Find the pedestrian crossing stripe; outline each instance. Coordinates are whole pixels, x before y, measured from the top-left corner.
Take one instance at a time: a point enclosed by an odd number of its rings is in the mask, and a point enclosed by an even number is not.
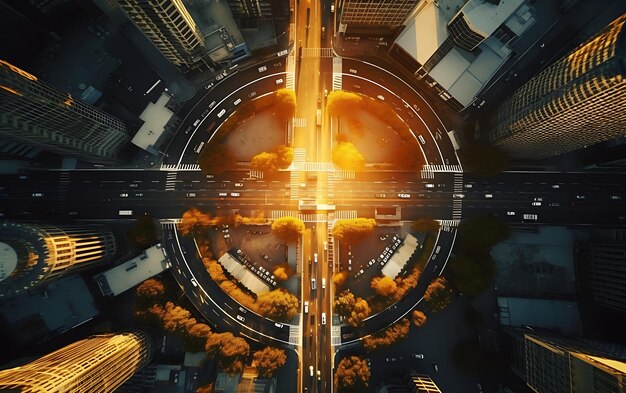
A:
[[[178,164],[180,165],[172,164],[161,164],[160,169],[160,170],[167,171],[200,171],[200,166],[197,164]]]

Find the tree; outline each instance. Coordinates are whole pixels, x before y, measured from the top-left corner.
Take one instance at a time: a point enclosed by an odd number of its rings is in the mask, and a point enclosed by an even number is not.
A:
[[[224,333],[214,333],[209,336],[206,342],[205,348],[206,352],[215,357],[222,369],[229,374],[235,374],[243,372],[244,360],[248,357],[250,350],[249,344],[243,338],[235,337],[231,332]]]
[[[363,100],[361,96],[355,93],[344,91],[335,90],[330,92],[326,100],[326,108],[328,111],[330,116],[337,117],[345,115],[353,114],[361,108],[362,100]]]
[[[409,274],[405,277],[396,277],[394,281],[396,282],[397,288],[393,298],[397,301],[401,300],[406,294],[409,291],[416,287],[418,283],[421,272],[418,266],[413,266]]]
[[[424,326],[427,320],[426,316],[423,312],[418,310],[414,310],[412,313],[412,319],[415,326],[420,327]]]
[[[352,243],[365,237],[373,233],[377,222],[373,219],[359,218],[353,219],[342,219],[336,221],[333,227],[333,236],[339,240],[348,243]]]
[[[334,284],[336,288],[337,289],[338,289],[344,285],[347,280],[349,276],[348,272],[346,271],[340,271],[342,272],[334,273],[332,279]]]
[[[276,279],[277,280],[282,281],[286,281],[293,273],[292,269],[286,264],[283,264],[276,266],[272,272]]]
[[[433,312],[440,311],[444,309],[451,304],[453,299],[453,295],[452,291],[449,287],[446,279],[440,276],[431,282],[428,286],[424,295],[424,299],[429,303]]]
[[[465,169],[478,175],[486,177],[495,175],[505,170],[509,164],[509,159],[506,153],[491,145],[475,143],[473,144],[466,145],[458,151],[459,157]]]
[[[295,91],[291,89],[283,88],[276,91],[274,101],[273,107],[277,115],[284,120],[288,120],[294,116],[296,108],[296,98]]]
[[[507,239],[511,233],[510,229],[506,223],[488,214],[483,216],[473,217],[462,220],[459,227],[458,232],[461,253],[468,255],[483,255],[488,252],[491,247],[496,244]]]
[[[408,318],[404,318],[383,331],[363,338],[363,344],[365,349],[371,352],[381,347],[390,345],[405,337],[409,333],[410,322]]]
[[[219,141],[212,141],[207,143],[201,151],[198,158],[198,164],[203,174],[222,174],[233,168],[236,162],[235,157],[228,146],[224,143],[220,143]]]
[[[161,319],[163,323],[163,327],[168,331],[183,336],[187,333],[187,329],[196,323],[196,319],[192,317],[190,312],[182,307],[177,305],[172,302],[167,302],[161,315]]]
[[[208,260],[206,261],[205,266],[212,280],[220,284],[228,279],[224,273],[222,265],[217,261],[210,259],[206,258],[202,261]]]
[[[273,150],[276,155],[277,165],[279,169],[284,169],[288,168],[291,164],[293,160],[293,148],[284,145],[280,145]]]
[[[181,221],[178,225],[179,229],[183,235],[187,235],[200,228],[204,227],[208,227],[212,223],[210,215],[203,213],[199,210],[195,208],[191,208],[184,212]]]
[[[185,336],[185,350],[191,352],[199,352],[203,351],[206,341],[211,334],[211,330],[209,326],[203,323],[195,323],[187,326],[187,330]]]
[[[214,387],[213,383],[209,383],[209,384],[201,386],[196,389],[196,393],[214,393]]]
[[[252,170],[267,172],[274,172],[278,169],[277,164],[277,158],[274,153],[266,152],[261,152],[253,157],[250,165]]]
[[[297,315],[299,308],[299,302],[297,297],[283,289],[273,290],[273,291],[264,293],[259,296],[257,300],[257,306],[260,314],[268,318],[275,320],[287,322]]]
[[[332,151],[332,162],[339,168],[343,170],[349,170],[354,171],[363,170],[365,166],[365,159],[352,142],[341,142],[334,145]]]
[[[139,218],[137,222],[128,233],[128,239],[134,246],[145,249],[155,244],[159,239],[153,217],[148,215],[144,215]]]
[[[440,228],[440,224],[438,221],[431,218],[419,218],[412,223],[412,230],[418,232],[425,232],[423,233],[432,232],[437,232]]]
[[[372,279],[371,283],[371,287],[377,294],[381,296],[388,297],[393,296],[396,292],[398,288],[396,282],[388,276],[377,276]]]
[[[343,290],[337,297],[334,302],[335,312],[340,315],[345,317],[349,315],[354,308],[355,302],[356,304],[356,299],[354,295],[348,290]]]
[[[356,356],[350,356],[342,359],[337,368],[334,378],[334,383],[337,393],[359,393],[367,390],[370,376],[370,370],[365,360]]]
[[[354,327],[359,326],[363,321],[365,319],[370,316],[371,310],[367,301],[357,296],[354,306],[349,315],[347,319],[348,324]]]
[[[254,353],[253,356],[254,363],[260,375],[269,378],[273,377],[277,370],[283,366],[286,363],[287,357],[284,350],[272,347],[267,347],[262,350]]]
[[[278,219],[274,220],[271,227],[274,234],[278,237],[284,241],[288,243],[295,242],[301,236],[304,231],[305,227],[303,222],[299,219],[295,217],[290,216],[286,216]]]
[[[450,278],[451,282],[457,290],[467,295],[473,296],[483,292],[491,287],[495,276],[495,263],[489,254],[485,254],[483,258],[479,259],[461,254],[457,254],[450,259],[450,264],[451,274]]]
[[[148,299],[152,302],[158,301],[163,299],[165,295],[165,287],[163,283],[159,279],[153,278],[149,278],[144,281],[136,288],[135,292],[137,297]]]

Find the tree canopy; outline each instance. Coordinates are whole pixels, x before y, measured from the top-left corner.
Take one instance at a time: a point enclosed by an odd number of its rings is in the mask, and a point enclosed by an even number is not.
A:
[[[482,257],[476,256],[471,257],[463,254],[458,254],[452,257],[449,262],[451,271],[450,280],[454,287],[460,292],[471,296],[479,294],[490,288],[492,286],[496,271],[495,267],[495,263],[487,252]]]
[[[365,158],[351,142],[339,142],[334,144],[332,151],[332,161],[339,169],[346,170],[357,171],[365,168]]]
[[[326,100],[326,108],[330,116],[337,117],[348,114],[352,114],[361,107],[362,99],[361,95],[345,91],[336,90],[330,92]]]
[[[379,295],[384,297],[388,297],[392,296],[396,293],[398,288],[396,282],[388,276],[377,276],[372,279],[371,284],[371,288]]]
[[[334,380],[335,389],[339,393],[360,393],[367,390],[370,376],[370,370],[365,360],[356,356],[350,356],[342,359],[339,364],[335,373]]]
[[[342,272],[334,273],[332,279],[336,289],[340,289],[346,282],[349,276],[348,272],[346,271],[340,271]]]
[[[262,152],[256,155],[252,158],[251,165],[251,169],[271,173],[281,169],[287,169],[293,160],[293,148],[281,145],[269,152]]]
[[[248,357],[250,350],[248,343],[241,337],[236,337],[230,332],[224,333],[214,333],[210,335],[206,342],[205,351],[215,357],[221,367],[226,373],[231,374],[242,373],[245,359]]]
[[[294,90],[285,88],[280,88],[282,89],[277,90],[274,97],[273,108],[278,116],[284,120],[288,120],[294,116],[296,109],[296,95]]]
[[[212,224],[212,220],[209,214],[202,213],[201,211],[196,208],[191,208],[184,212],[181,221],[178,225],[178,229],[180,230],[183,235],[187,235],[191,233],[195,230],[199,229],[203,227],[207,227]]]
[[[299,312],[299,302],[297,297],[286,291],[281,289],[277,289],[260,295],[257,300],[257,306],[260,314],[268,318],[279,321],[287,322],[293,318]]]
[[[287,357],[283,349],[272,347],[265,347],[263,350],[257,351],[253,354],[253,361],[260,375],[264,377],[271,378],[276,372],[276,371],[286,363]]]
[[[286,216],[277,219],[273,221],[271,228],[273,233],[282,240],[288,243],[297,241],[304,231],[305,227],[303,222],[299,219],[295,217],[290,216]]]
[[[420,327],[424,326],[427,320],[426,316],[423,312],[418,310],[414,310],[411,315],[412,316],[412,320],[415,326]]]
[[[373,219],[361,218],[356,218],[354,219],[342,219],[336,221],[333,227],[333,236],[339,240],[348,243],[352,243],[369,235],[374,231],[377,222]]]
[[[409,333],[410,323],[409,318],[404,318],[383,331],[363,338],[363,344],[365,349],[371,352],[381,347],[390,345],[405,337]]]
[[[419,218],[412,222],[412,230],[418,232],[425,232],[423,233],[431,232],[435,232],[439,230],[440,226],[439,222],[437,220],[430,218]]]
[[[447,280],[443,277],[440,276],[431,282],[427,288],[424,295],[424,299],[428,302],[433,312],[440,311],[444,309],[450,305],[453,299],[453,293],[448,284]]]

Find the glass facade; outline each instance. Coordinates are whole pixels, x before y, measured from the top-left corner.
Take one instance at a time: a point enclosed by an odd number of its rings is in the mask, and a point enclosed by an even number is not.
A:
[[[403,25],[408,15],[420,0],[344,0],[341,16],[341,23],[348,25],[361,25],[398,27]]]

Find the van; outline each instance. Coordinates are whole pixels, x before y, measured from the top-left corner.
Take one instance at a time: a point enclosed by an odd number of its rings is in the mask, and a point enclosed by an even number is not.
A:
[[[326,323],[326,316],[325,312],[323,312],[321,317],[322,323],[322,325],[325,325]]]
[[[196,126],[198,126],[199,122],[200,124],[201,119],[197,119],[193,124],[194,128]]]
[[[314,262],[317,263],[318,261],[318,257],[317,253],[314,253]]]
[[[528,220],[537,221],[538,217],[536,214],[524,214],[523,217],[524,220]]]
[[[326,283],[325,279],[326,278],[322,278],[322,289],[325,289],[325,281]]]
[[[227,112],[225,111],[227,110],[223,109],[217,114],[218,118],[220,118]]]
[[[316,282],[315,278],[311,278],[311,289],[314,290],[316,289]]]
[[[278,79],[274,82],[278,85],[279,85],[283,83],[285,81],[282,79]]]

